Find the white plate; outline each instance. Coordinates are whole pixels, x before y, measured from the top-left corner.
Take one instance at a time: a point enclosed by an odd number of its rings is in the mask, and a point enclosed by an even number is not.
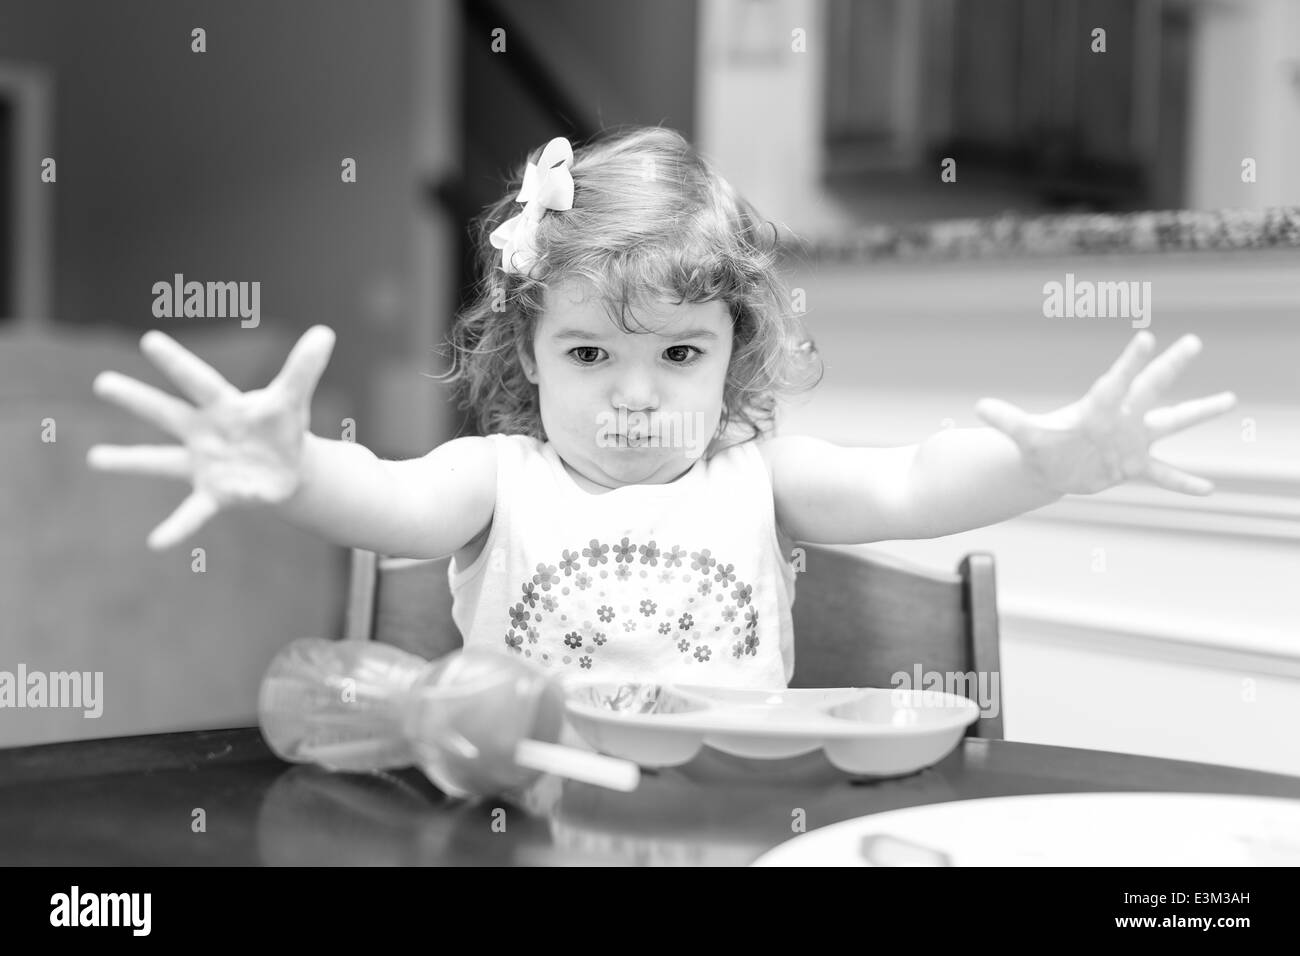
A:
[[[979,707],[964,697],[922,690],[855,688],[748,690],[686,685],[637,684],[586,680],[567,683],[567,716],[574,729],[596,750],[650,767],[676,766],[690,761],[705,745],[739,757],[775,761],[821,750],[833,766],[856,775],[888,776],[912,773],[941,760],[959,743],[967,727],[979,717]]]
[[[874,814],[816,829],[779,845],[755,861],[754,866],[861,866],[884,865],[1020,866],[1300,866],[1300,800],[1209,794],[1159,793],[1084,793],[1016,796],[949,802]]]

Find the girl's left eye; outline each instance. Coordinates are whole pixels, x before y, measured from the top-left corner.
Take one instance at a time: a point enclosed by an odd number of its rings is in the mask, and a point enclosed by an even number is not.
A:
[[[680,359],[671,358],[674,364],[685,365],[692,364],[699,356],[704,354],[702,351],[694,346],[682,345],[673,346],[665,350],[665,355],[669,355],[676,352],[688,352],[688,354]],[[689,354],[691,352],[696,353],[693,356]]]

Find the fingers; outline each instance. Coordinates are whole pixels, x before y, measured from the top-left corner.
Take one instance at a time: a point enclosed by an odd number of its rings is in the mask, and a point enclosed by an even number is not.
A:
[[[156,475],[172,478],[189,478],[192,473],[192,459],[187,449],[180,446],[164,446],[148,445],[126,446],[96,445],[89,449],[86,460],[90,467],[102,471]]]
[[[239,391],[214,369],[169,336],[157,330],[151,330],[142,337],[140,344],[142,352],[162,370],[177,386],[185,394],[200,406],[208,405]]]
[[[1030,428],[1029,417],[1019,408],[1002,400],[990,398],[985,398],[976,403],[975,410],[976,415],[991,426],[1007,434],[1019,443],[1026,439]]]
[[[1143,331],[1135,335],[1109,370],[1096,381],[1089,393],[1090,398],[1107,408],[1117,408],[1129,393],[1130,387],[1147,359],[1154,346],[1154,338],[1149,332]]]
[[[1128,394],[1127,403],[1132,410],[1140,414],[1152,408],[1173,382],[1201,350],[1201,341],[1197,336],[1189,334],[1182,337],[1138,374]]]
[[[318,325],[307,330],[293,347],[282,368],[268,388],[281,388],[296,397],[309,401],[330,359],[335,342],[335,334],[329,327]]]
[[[195,491],[188,496],[164,522],[157,526],[147,539],[147,546],[153,550],[163,550],[176,544],[193,534],[204,524],[218,512],[219,508],[215,500],[202,491]]]
[[[179,399],[147,384],[113,371],[106,371],[97,375],[92,385],[92,390],[97,396],[118,405],[177,437],[184,437],[189,428],[193,411],[191,407]]]
[[[1168,490],[1182,493],[1202,496],[1211,494],[1214,489],[1213,483],[1206,479],[1192,475],[1156,458],[1148,458],[1144,475],[1155,484]]]
[[[1236,396],[1230,392],[1223,392],[1216,395],[1183,402],[1176,405],[1156,409],[1146,413],[1143,420],[1150,434],[1150,439],[1154,441],[1201,422],[1225,413],[1236,405]]]

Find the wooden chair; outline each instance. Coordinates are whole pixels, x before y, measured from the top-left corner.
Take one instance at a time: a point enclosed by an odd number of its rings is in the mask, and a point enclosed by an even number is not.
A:
[[[796,667],[791,687],[896,686],[895,674],[907,674],[909,687],[929,673],[967,675],[972,693],[981,674],[986,682],[998,675],[996,711],[973,724],[968,735],[1000,740],[1003,736],[998,626],[993,555],[983,553],[967,554],[954,574],[926,570],[879,554],[803,544],[803,566],[797,577],[793,619],[796,641]],[[461,637],[452,620],[447,575],[448,558],[425,560],[389,558],[356,548],[353,552],[346,638],[385,641],[431,659],[461,646]]]
[[[973,693],[981,676],[996,693],[994,711],[971,726],[969,736],[1003,739],[1002,698],[994,557],[984,552],[965,555],[954,574],[932,571],[881,554],[802,544],[804,564],[796,580],[796,593],[792,611],[796,648],[792,687],[854,686],[897,687],[896,674],[907,674],[909,687],[925,686],[926,674],[949,675],[963,675]]]
[[[351,574],[344,639],[357,640],[378,640],[432,659],[461,647],[463,642],[451,614],[452,601],[447,579],[450,557],[429,560],[386,557],[367,550],[352,549]]]

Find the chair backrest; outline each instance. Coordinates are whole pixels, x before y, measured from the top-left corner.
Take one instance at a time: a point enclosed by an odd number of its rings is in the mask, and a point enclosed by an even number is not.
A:
[[[791,687],[891,687],[899,684],[894,675],[907,674],[909,686],[924,688],[935,673],[945,682],[961,679],[969,697],[982,688],[994,690],[993,709],[970,728],[969,735],[994,739],[1003,738],[1002,696],[993,555],[975,552],[964,557],[955,573],[935,572],[876,554],[804,544],[792,613],[796,640],[796,666]],[[460,647],[463,641],[452,619],[447,576],[448,559],[418,560],[384,557],[354,549],[346,637],[378,640],[433,658]]]
[[[452,618],[452,602],[447,576],[450,557],[428,560],[385,557],[366,550],[353,549],[345,638],[360,640],[375,640],[394,645],[431,659],[462,647],[462,638]]]
[[[792,610],[796,650],[792,687],[856,686],[879,687],[908,686],[923,690],[933,674],[973,699],[982,688],[994,692],[988,714],[971,726],[969,735],[997,739],[1003,738],[1002,697],[994,559],[990,553],[966,554],[955,573],[936,572],[881,555],[803,544],[802,567],[796,579],[796,594]],[[906,673],[906,685],[895,677]]]

